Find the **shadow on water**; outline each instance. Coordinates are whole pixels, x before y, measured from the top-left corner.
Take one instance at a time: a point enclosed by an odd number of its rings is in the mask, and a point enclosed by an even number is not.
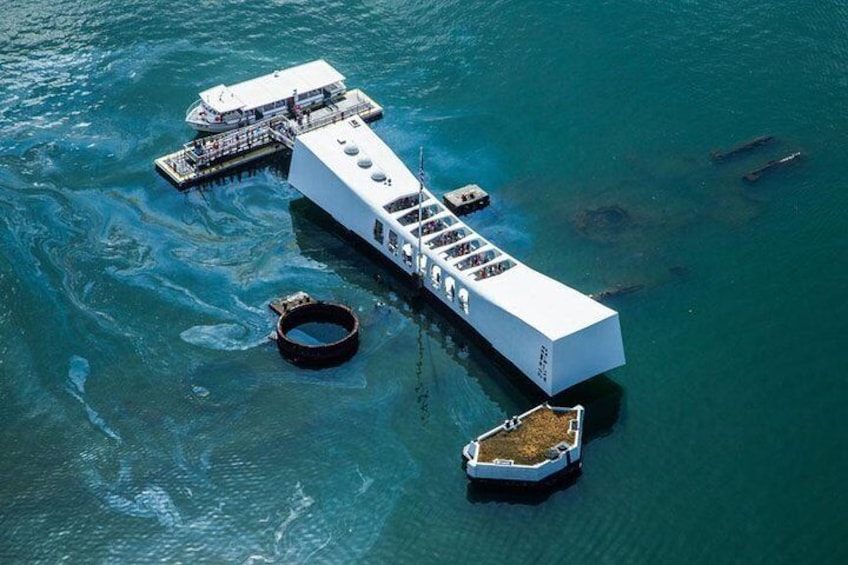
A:
[[[374,294],[382,300],[390,300],[393,295],[410,307],[405,314],[414,320],[433,339],[448,350],[455,343],[455,360],[473,375],[486,375],[477,380],[485,392],[508,413],[519,414],[545,401],[565,406],[581,403],[587,410],[584,431],[585,443],[610,433],[619,417],[623,388],[604,374],[577,385],[550,399],[466,323],[435,298],[419,294],[410,278],[396,270],[368,245],[349,233],[321,209],[304,197],[291,202],[290,207],[295,238],[303,254],[316,261],[331,265],[336,273],[348,282]],[[361,253],[350,253],[354,245]]]
[[[498,503],[525,505],[538,505],[546,501],[554,494],[568,489],[580,480],[581,472],[562,479],[551,485],[536,487],[508,487],[488,484],[468,482],[466,493],[467,501],[473,504]]]
[[[494,349],[445,306],[417,290],[412,279],[396,269],[367,244],[348,232],[330,216],[306,198],[291,201],[290,207],[295,238],[303,255],[318,262],[331,265],[334,271],[348,283],[362,288],[375,295],[382,302],[398,301],[402,306],[398,311],[412,320],[433,340],[447,350],[454,350],[456,362],[467,369],[470,375],[487,375],[478,381],[487,393],[508,411],[526,411],[534,387],[504,359],[493,355]],[[351,253],[352,248],[359,252]]]

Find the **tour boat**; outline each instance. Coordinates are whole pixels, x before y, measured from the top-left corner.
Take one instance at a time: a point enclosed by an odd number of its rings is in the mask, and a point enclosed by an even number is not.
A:
[[[345,94],[344,76],[322,59],[272,73],[230,86],[222,84],[201,92],[198,99],[188,108],[185,121],[193,129],[203,132],[223,132],[280,114],[294,115],[301,111],[331,103]]]
[[[510,485],[548,485],[560,479],[576,476],[582,468],[582,434],[584,409],[580,404],[570,408],[549,406],[546,402],[519,416],[512,417],[499,426],[483,434],[465,446],[463,450],[464,464],[468,478],[473,482]]]

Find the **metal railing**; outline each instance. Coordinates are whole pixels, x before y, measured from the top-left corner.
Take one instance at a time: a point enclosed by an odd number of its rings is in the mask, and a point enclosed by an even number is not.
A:
[[[223,159],[236,156],[262,147],[274,142],[282,143],[289,147],[293,146],[295,136],[373,109],[373,104],[369,101],[361,101],[349,106],[336,106],[337,109],[313,119],[311,113],[296,120],[283,115],[274,116],[234,130],[213,135],[184,144],[185,160],[198,168],[208,167]]]

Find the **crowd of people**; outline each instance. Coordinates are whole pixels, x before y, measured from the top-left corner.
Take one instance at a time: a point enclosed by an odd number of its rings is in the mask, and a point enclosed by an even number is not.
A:
[[[428,242],[428,246],[432,249],[444,246],[458,241],[467,234],[461,230],[453,230],[455,231],[448,232]]]
[[[448,255],[453,258],[464,256],[472,251],[471,242],[465,242],[460,244],[448,251]]]
[[[475,267],[481,265],[487,261],[491,258],[486,253],[482,253],[470,257],[461,263],[460,269],[465,269],[469,267]]]
[[[421,229],[421,234],[426,236],[437,232],[446,227],[443,221],[439,220],[433,220],[423,224],[420,229]]]
[[[418,204],[418,195],[414,195],[412,196],[408,196],[395,201],[385,206],[385,210],[390,213],[393,213],[410,208]]]
[[[213,136],[208,138],[195,140],[191,145],[190,149],[194,156],[195,163],[199,166],[208,166],[223,156],[235,154],[245,150],[257,144],[265,143],[267,139],[267,130],[260,126],[249,128],[243,128],[224,136]]]
[[[476,279],[479,280],[498,275],[506,270],[512,266],[505,261],[492,265],[490,265],[479,270],[476,274]]]

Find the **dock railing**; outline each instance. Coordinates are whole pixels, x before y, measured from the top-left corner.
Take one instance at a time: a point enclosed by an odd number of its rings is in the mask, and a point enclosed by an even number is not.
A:
[[[275,142],[281,143],[292,149],[296,135],[307,132],[374,108],[370,101],[359,100],[356,104],[341,106],[334,105],[334,109],[327,108],[313,112],[318,115],[313,119],[312,114],[302,115],[296,120],[282,115],[271,117],[234,130],[213,135],[184,144],[184,150],[187,161],[197,168],[209,167],[222,160],[239,155]],[[327,114],[323,110],[331,110]]]
[[[304,118],[300,124],[295,124],[294,130],[296,134],[304,133],[336,122],[372,109],[373,105],[368,101],[360,101],[355,104],[341,107],[335,106],[334,110],[328,114],[321,115],[314,119],[310,117]]]
[[[289,122],[288,118],[281,116],[274,116],[247,126],[195,140],[184,145],[184,150],[187,160],[199,168],[211,166],[216,162],[257,148],[266,145],[271,142],[270,130],[277,122]]]
[[[347,91],[345,97],[305,113],[299,112],[297,116],[277,115],[228,131],[200,138],[184,144],[180,150],[154,160],[157,168],[180,188],[221,173],[251,161],[287,148],[293,149],[296,136],[356,115],[368,122],[382,114],[382,108],[358,90]]]

